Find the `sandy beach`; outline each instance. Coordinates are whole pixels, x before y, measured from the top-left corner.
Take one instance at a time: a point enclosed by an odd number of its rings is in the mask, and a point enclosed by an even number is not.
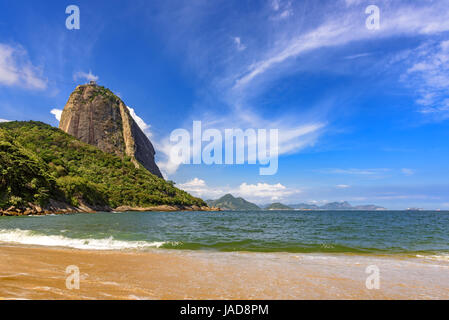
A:
[[[100,251],[59,248],[15,246],[3,244],[0,248],[0,299],[7,299],[449,299],[449,262],[436,259],[390,256],[332,255],[268,253],[229,253],[170,250],[134,251]],[[365,284],[367,278],[366,267],[370,265],[377,265],[380,271],[380,288],[368,290]],[[80,271],[80,289],[66,289],[66,267],[76,265]]]

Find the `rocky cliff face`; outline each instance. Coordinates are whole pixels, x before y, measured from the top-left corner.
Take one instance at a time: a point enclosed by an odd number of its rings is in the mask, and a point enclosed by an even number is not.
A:
[[[106,88],[93,84],[88,85],[79,85],[70,96],[68,101],[64,108],[60,121],[59,128],[84,142],[93,145],[106,152],[116,154],[120,156],[129,156],[137,167],[141,165],[158,177],[163,177],[154,160],[155,152],[152,144],[133,119],[123,101]]]

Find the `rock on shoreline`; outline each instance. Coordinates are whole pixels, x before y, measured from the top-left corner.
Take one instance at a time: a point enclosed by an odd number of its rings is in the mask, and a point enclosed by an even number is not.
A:
[[[50,200],[50,202],[47,206],[43,208],[30,202],[27,208],[17,208],[12,206],[5,210],[0,210],[0,216],[19,216],[40,215],[59,214],[82,213],[111,212],[122,212],[133,211],[137,212],[154,211],[162,211],[166,212],[177,211],[221,211],[219,208],[200,206],[161,205],[148,207],[141,207],[121,206],[116,209],[105,206],[91,206],[83,203],[76,207],[69,205],[65,203],[53,200]]]
[[[111,91],[95,84],[81,85],[77,86],[70,96],[68,101],[64,108],[59,125],[60,129],[84,142],[97,147],[105,152],[122,156],[129,156],[136,167],[140,164],[150,172],[162,179],[163,177],[155,161],[155,151],[153,145],[134,120],[124,102]]]
[[[165,211],[169,212],[172,211],[221,211],[219,208],[200,206],[193,205],[193,206],[168,205],[158,205],[160,206],[144,207],[136,207],[122,206],[112,210],[113,211],[118,212],[135,211],[139,212],[152,211]]]

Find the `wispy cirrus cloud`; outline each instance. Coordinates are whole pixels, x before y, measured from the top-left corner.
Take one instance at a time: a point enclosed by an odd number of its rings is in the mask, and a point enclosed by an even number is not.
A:
[[[366,52],[368,53],[364,53],[352,55],[347,56],[343,59],[350,60],[356,59],[360,58],[367,57],[372,55],[372,53]]]
[[[317,172],[324,174],[343,175],[354,176],[377,177],[381,177],[387,174],[401,174],[407,176],[411,176],[415,174],[415,170],[408,168],[395,169],[387,168],[329,168],[327,169],[317,170]],[[340,184],[342,185],[337,185],[338,188],[350,187],[344,184]]]
[[[42,75],[42,68],[33,65],[29,58],[26,50],[21,46],[16,46],[0,43],[0,85],[11,87],[13,86],[28,89],[39,90],[43,90],[47,88],[47,80]]]
[[[381,29],[375,32],[366,28],[365,23],[366,18],[365,7],[370,3],[363,1],[340,0],[323,2],[319,9],[312,7],[309,2],[270,1],[257,12],[253,12],[251,16],[232,20],[233,24],[227,24],[226,17],[222,23],[230,28],[217,28],[210,35],[198,32],[202,23],[207,20],[211,12],[220,8],[211,7],[207,1],[200,1],[193,11],[189,8],[176,8],[175,12],[184,16],[188,13],[190,18],[180,21],[174,30],[177,31],[175,48],[180,45],[187,47],[187,61],[206,85],[208,98],[196,102],[195,111],[180,127],[188,128],[193,120],[200,120],[218,129],[224,128],[222,119],[229,123],[244,130],[248,128],[271,128],[279,126],[281,154],[297,153],[309,146],[313,146],[331,125],[329,115],[319,102],[313,105],[299,105],[294,112],[288,111],[282,112],[282,105],[271,107],[280,111],[268,115],[261,112],[255,98],[262,96],[272,89],[277,80],[297,72],[313,72],[318,65],[302,60],[312,53],[321,57],[319,68],[331,58],[325,54],[330,50],[345,48],[346,58],[340,60],[353,60],[371,55],[366,49],[360,53],[349,54],[352,44],[373,43],[397,37],[412,38],[422,36],[438,36],[443,32],[449,31],[449,13],[444,0],[434,1],[430,7],[426,1],[404,2],[379,1],[377,5],[381,8]],[[291,15],[297,15],[299,19],[286,19],[281,22],[266,18],[281,13],[285,9],[289,9]],[[170,162],[169,158],[165,157],[159,164],[173,173],[177,171],[178,166]],[[226,111],[221,110],[214,115],[210,100],[223,102],[227,107]],[[170,149],[166,139],[162,139],[158,149],[167,156]],[[249,22],[257,32],[240,32]],[[239,38],[229,45],[228,37],[233,34],[239,34]],[[244,37],[246,47],[244,51],[235,50],[235,46],[241,45]],[[315,117],[308,117],[307,110],[315,113]],[[329,109],[336,107],[334,101],[329,103]],[[184,39],[197,39],[187,44]],[[300,134],[305,130],[309,130],[308,134]],[[181,38],[178,30],[183,30]]]
[[[449,118],[449,94],[447,89],[449,86],[449,40],[438,42],[426,43],[402,56],[413,63],[402,76],[401,79],[407,86],[411,87],[418,92],[419,96],[416,100],[417,104],[421,106],[419,112],[432,116],[439,120]]]
[[[442,0],[433,2],[431,6],[421,0],[411,4],[392,3],[387,1],[382,1],[379,5],[382,11],[382,20],[381,29],[375,33],[365,28],[364,23],[365,13],[357,8],[351,8],[343,10],[334,10],[335,14],[330,14],[315,27],[308,31],[300,32],[290,30],[292,36],[288,37],[279,36],[277,45],[267,50],[261,50],[256,61],[252,61],[235,80],[234,89],[239,89],[249,84],[255,79],[273,70],[277,71],[277,67],[290,60],[308,52],[328,47],[343,46],[356,41],[384,39],[390,37],[398,36],[431,35],[449,31],[449,12],[443,8],[448,4]],[[345,3],[351,7],[362,2],[355,0],[349,0]]]
[[[322,173],[329,174],[335,174],[352,175],[356,175],[369,176],[383,174],[387,172],[391,171],[391,169],[385,168],[375,168],[369,169],[351,168],[345,169],[339,168],[331,168],[323,170],[318,170]]]

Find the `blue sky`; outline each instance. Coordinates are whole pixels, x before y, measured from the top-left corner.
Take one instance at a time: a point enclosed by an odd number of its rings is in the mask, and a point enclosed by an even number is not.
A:
[[[92,78],[117,93],[136,114],[156,148],[158,162],[165,175],[179,186],[203,198],[216,198],[229,192],[260,204],[275,201],[320,203],[346,200],[354,204],[372,203],[395,209],[413,207],[449,209],[449,17],[449,0],[405,1],[366,1],[362,0],[304,1],[273,0],[257,1],[206,0],[202,1],[50,1],[0,0],[0,120],[39,120],[57,126],[58,122],[51,110],[61,110],[75,86]],[[259,165],[175,165],[167,155],[170,133],[177,128],[191,129],[193,120],[201,120],[204,127],[222,130],[229,128],[274,128],[279,130],[280,146],[279,171],[273,176],[259,176]],[[380,8],[380,30],[368,30],[365,25],[367,6],[373,4]],[[80,30],[68,30],[65,25],[67,6],[72,4],[80,8]]]

